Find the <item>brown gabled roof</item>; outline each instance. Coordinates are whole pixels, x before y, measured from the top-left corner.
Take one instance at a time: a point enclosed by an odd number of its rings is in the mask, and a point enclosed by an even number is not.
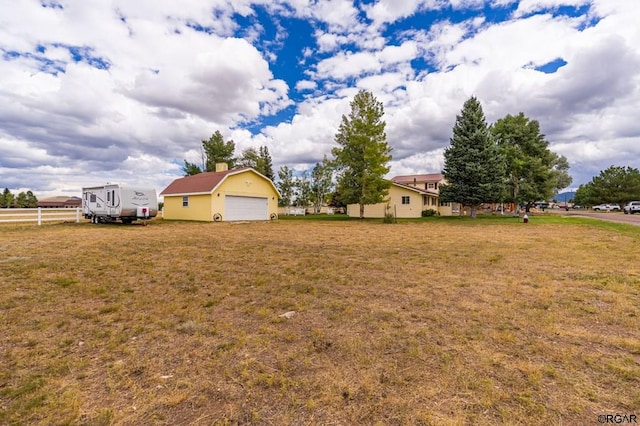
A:
[[[437,191],[433,190],[424,189],[416,187],[406,184],[404,184],[392,181],[392,185],[393,185],[407,189],[412,190],[421,194],[436,196],[440,195]]]
[[[215,172],[205,172],[194,175],[176,179],[166,188],[160,194],[161,196],[168,195],[204,194],[212,193],[225,179],[227,176],[241,173],[251,171],[269,181],[279,197],[279,192],[272,181],[252,168],[248,167],[243,167],[230,170]]]
[[[39,207],[62,207],[77,206],[81,206],[82,202],[81,198],[73,196],[55,196],[38,200],[37,205]]]
[[[188,176],[174,180],[171,184],[160,193],[160,195],[195,194],[211,193],[223,180],[226,176],[248,170],[250,168],[242,168],[216,172],[205,172],[194,175]]]
[[[415,182],[413,181],[420,182],[431,182],[433,181],[438,182],[444,179],[443,175],[440,173],[436,173],[432,174],[423,174],[409,175],[397,176],[391,179],[393,182],[407,184]]]
[[[56,202],[60,203],[67,202],[81,202],[81,198],[74,196],[51,196],[53,197],[49,197],[41,199],[38,201],[47,202]]]

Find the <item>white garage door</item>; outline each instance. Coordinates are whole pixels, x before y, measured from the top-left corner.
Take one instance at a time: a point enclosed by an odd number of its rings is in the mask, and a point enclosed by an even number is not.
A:
[[[223,220],[228,221],[253,220],[268,220],[268,198],[233,196],[225,196],[225,212]]]

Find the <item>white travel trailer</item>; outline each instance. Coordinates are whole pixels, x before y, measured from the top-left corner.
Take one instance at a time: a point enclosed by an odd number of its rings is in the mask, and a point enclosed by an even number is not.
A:
[[[157,215],[158,207],[157,197],[155,189],[129,187],[118,184],[109,184],[102,186],[82,188],[82,202],[84,218],[91,219],[91,223],[100,223],[113,222],[119,219],[124,223],[130,223],[138,219],[149,219]]]

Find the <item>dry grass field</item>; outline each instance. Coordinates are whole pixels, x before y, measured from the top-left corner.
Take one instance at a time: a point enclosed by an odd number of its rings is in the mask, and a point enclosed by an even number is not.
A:
[[[395,425],[596,424],[600,414],[640,414],[640,227],[607,224],[581,218],[535,218],[527,225],[512,219],[428,219],[414,222],[281,220],[267,223],[188,223],[153,220],[146,226],[72,224],[0,225],[0,425]]]

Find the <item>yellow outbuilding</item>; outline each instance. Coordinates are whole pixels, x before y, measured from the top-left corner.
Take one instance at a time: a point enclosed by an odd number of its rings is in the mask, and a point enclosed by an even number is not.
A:
[[[173,220],[216,221],[246,221],[277,219],[279,193],[273,182],[268,178],[251,168],[240,168],[229,170],[224,166],[217,165],[217,172],[207,172],[176,179],[159,194],[164,197],[163,219]]]

